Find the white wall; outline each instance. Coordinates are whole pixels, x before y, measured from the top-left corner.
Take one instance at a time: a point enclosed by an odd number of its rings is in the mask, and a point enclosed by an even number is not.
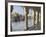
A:
[[[4,19],[5,19],[5,0],[0,0],[0,37],[5,37],[4,33],[5,34],[5,20]],[[45,30],[45,35],[30,35],[30,36],[18,36],[18,37],[46,37],[46,30]],[[46,3],[46,0],[25,0],[25,1],[35,1],[36,2],[37,1],[37,2],[45,2]],[[19,0],[19,1],[24,1],[24,0]],[[45,6],[45,9],[46,9],[46,6]],[[46,4],[45,5],[46,5]],[[46,11],[45,11],[46,12]],[[45,14],[46,14],[46,13]],[[45,15],[46,16],[46,15]],[[45,18],[46,18],[46,17]],[[46,23],[45,23],[46,24]],[[46,25],[45,26],[46,26]],[[15,36],[14,37],[15,37]]]
[[[0,37],[3,37],[5,32],[4,29],[5,31],[5,19],[4,21],[5,17],[5,1],[4,0],[0,0]]]

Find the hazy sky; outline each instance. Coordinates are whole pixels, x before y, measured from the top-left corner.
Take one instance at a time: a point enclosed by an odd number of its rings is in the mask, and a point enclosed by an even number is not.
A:
[[[13,9],[14,11],[20,14],[24,15],[24,7],[19,6],[15,5],[14,4]],[[31,16],[32,10],[32,9],[29,9],[29,13]]]

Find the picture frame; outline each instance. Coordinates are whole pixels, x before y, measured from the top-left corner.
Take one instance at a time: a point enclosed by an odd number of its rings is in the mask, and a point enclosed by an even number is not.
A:
[[[44,2],[10,1],[9,0],[8,1],[7,0],[5,0],[5,36],[25,36],[25,35],[41,35],[41,34],[45,34],[45,3]],[[10,18],[9,17],[10,17],[10,8],[12,4],[14,6],[14,5],[22,6],[22,7],[24,6],[24,7],[26,6],[26,7],[28,7],[28,8],[33,8],[35,10],[35,9],[38,9],[38,11],[40,11],[41,12],[41,18],[40,19],[41,19],[41,26],[40,27],[41,27],[41,31],[35,30],[35,31],[28,31],[28,30],[27,31],[15,31],[15,32],[13,32],[8,29],[12,28],[12,27],[10,27],[10,23],[12,23],[9,21]],[[27,22],[27,17],[25,17]],[[36,15],[37,18],[37,15]],[[34,23],[31,23],[34,24]],[[32,6],[30,7],[30,6]],[[42,16],[42,15],[44,15]],[[11,29],[11,30],[13,30]],[[24,14],[25,14],[25,13]],[[43,16],[44,16],[44,17]],[[25,25],[26,25],[26,24]],[[30,29],[29,29],[30,30]]]

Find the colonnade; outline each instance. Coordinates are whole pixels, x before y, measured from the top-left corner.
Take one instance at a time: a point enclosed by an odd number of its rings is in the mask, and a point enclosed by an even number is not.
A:
[[[41,13],[39,11],[32,9],[32,18],[33,22],[32,22],[34,26],[34,27],[38,27],[39,24],[41,20]]]
[[[32,8],[32,17],[31,15],[32,19],[32,23],[34,27],[38,27],[39,24],[41,20],[41,16],[40,18],[41,15],[40,10],[36,8]],[[29,9],[31,8],[25,7],[24,8],[25,16],[26,26],[26,30],[28,30],[28,19]]]

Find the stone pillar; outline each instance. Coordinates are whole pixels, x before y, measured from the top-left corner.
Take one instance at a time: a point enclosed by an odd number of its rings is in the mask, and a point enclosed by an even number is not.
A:
[[[39,25],[39,13],[40,12],[36,11],[36,21],[35,19],[36,29],[37,29]]]
[[[34,26],[35,22],[35,13],[33,9],[32,10],[32,23]]]
[[[25,22],[25,26],[26,24],[26,10],[24,6],[24,10]],[[25,28],[26,30],[26,27]]]
[[[37,30],[38,22],[38,18],[39,20],[38,15],[38,11],[34,12],[36,13],[35,19],[36,17],[35,24],[35,26]]]
[[[25,7],[25,12],[26,12],[25,16],[26,26],[26,30],[28,30],[28,14],[29,12],[28,7]]]
[[[41,29],[41,13],[39,13],[39,29]]]
[[[35,16],[36,20],[35,23],[37,26],[38,20],[38,12],[36,10],[36,18]]]

